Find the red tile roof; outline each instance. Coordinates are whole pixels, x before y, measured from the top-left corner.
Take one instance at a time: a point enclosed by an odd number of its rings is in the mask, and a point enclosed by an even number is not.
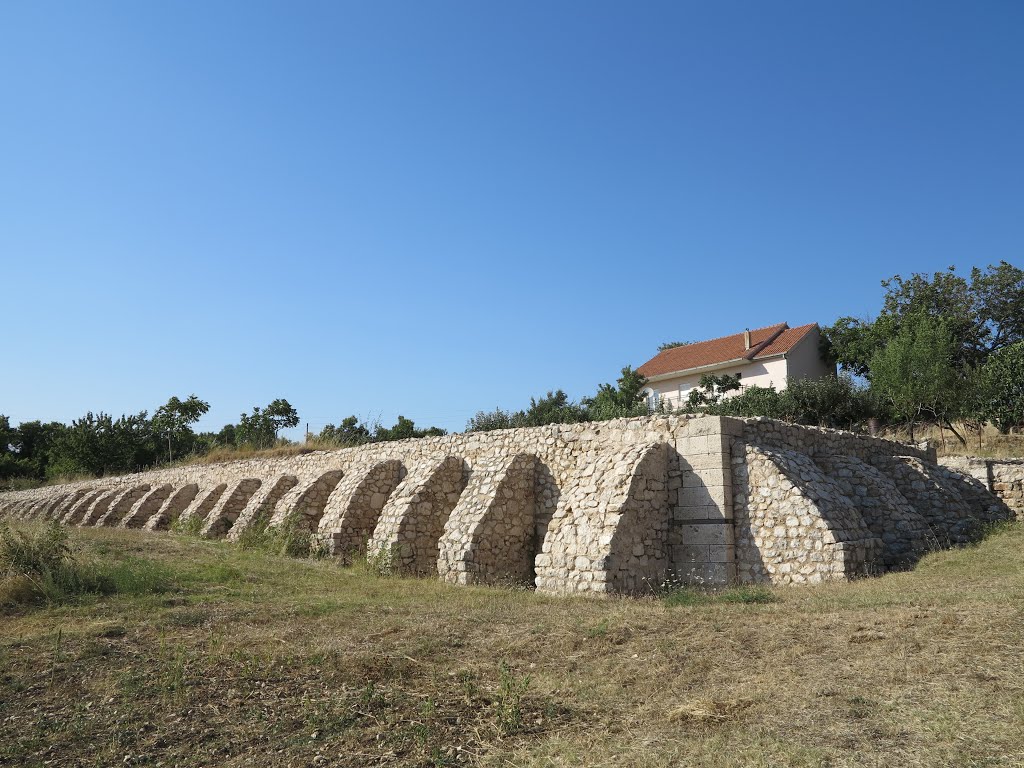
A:
[[[745,349],[744,332],[719,338],[672,348],[663,351],[637,369],[640,374],[649,378],[666,374],[680,372],[735,361],[762,359],[786,353],[790,350],[813,329],[818,326],[814,323],[790,329],[785,322],[750,331],[751,342],[749,349]]]

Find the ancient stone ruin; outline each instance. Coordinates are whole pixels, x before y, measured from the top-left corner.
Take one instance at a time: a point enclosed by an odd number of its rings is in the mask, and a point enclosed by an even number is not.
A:
[[[321,547],[338,558],[368,557],[398,573],[437,576],[454,584],[499,583],[532,585],[544,593],[651,593],[667,580],[713,586],[737,583],[804,584],[858,577],[911,566],[927,550],[970,542],[990,523],[1013,518],[1013,511],[972,473],[938,465],[933,451],[845,432],[795,426],[769,420],[659,415],[645,418],[476,433],[384,443],[289,457],[189,466],[0,495],[0,515],[10,519],[56,520],[76,526],[115,526],[160,531],[186,523],[206,537],[234,540],[262,526],[298,525],[309,530]]]

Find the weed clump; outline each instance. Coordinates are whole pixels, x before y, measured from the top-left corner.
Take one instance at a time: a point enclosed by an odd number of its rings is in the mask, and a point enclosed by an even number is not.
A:
[[[265,515],[255,521],[239,536],[237,543],[242,549],[259,550],[278,555],[298,558],[323,557],[327,554],[325,548],[316,540],[303,515],[295,510],[287,514],[278,526],[271,526]]]
[[[163,565],[140,558],[129,558],[113,563],[95,563],[81,560],[70,545],[67,529],[56,522],[39,529],[15,530],[6,525],[0,525],[0,611],[7,612],[35,604],[59,604],[87,595],[106,595],[118,593],[141,594],[169,591],[174,584],[170,573]]]
[[[197,515],[192,515],[186,519],[178,518],[171,523],[170,528],[172,532],[188,536],[199,537],[202,531],[204,522],[203,518]]]

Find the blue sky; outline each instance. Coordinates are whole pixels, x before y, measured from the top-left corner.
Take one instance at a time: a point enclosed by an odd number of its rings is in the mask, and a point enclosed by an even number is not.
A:
[[[213,404],[200,426],[212,430],[277,397],[287,397],[314,431],[351,413],[392,423],[398,414],[457,431],[477,409],[517,408],[548,389],[562,388],[577,399],[652,355],[661,341],[706,338],[781,321],[796,324],[878,312],[885,276],[1024,260],[1024,5],[1018,2],[388,2],[64,2],[8,0],[0,4],[0,271],[6,316],[0,410],[14,419],[72,420],[87,411],[136,412],[194,392]]]

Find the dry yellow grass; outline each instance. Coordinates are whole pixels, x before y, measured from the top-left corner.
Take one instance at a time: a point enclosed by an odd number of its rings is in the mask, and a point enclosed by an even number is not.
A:
[[[673,607],[655,599],[561,599],[512,590],[448,587],[435,581],[376,577],[363,568],[285,559],[176,536],[100,530],[82,531],[82,545],[91,557],[151,560],[169,576],[171,591],[88,600],[0,618],[0,765],[333,766],[861,766],[1024,765],[1024,531],[1015,525],[968,549],[929,554],[914,571],[853,583],[774,592],[775,602],[746,604],[715,601]]]

